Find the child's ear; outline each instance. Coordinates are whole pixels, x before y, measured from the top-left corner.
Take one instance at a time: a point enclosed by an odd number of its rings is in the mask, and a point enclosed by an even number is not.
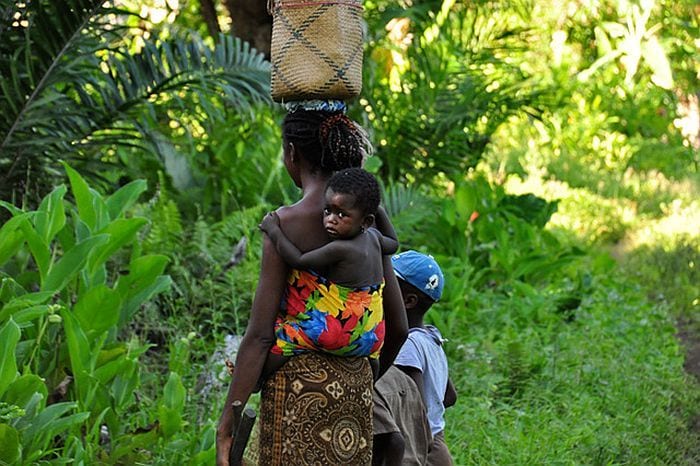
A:
[[[374,225],[375,220],[375,216],[373,214],[369,214],[364,217],[362,224],[363,228],[366,230]]]
[[[403,294],[403,298],[405,309],[408,311],[414,309],[418,304],[418,296],[414,293],[409,292]]]

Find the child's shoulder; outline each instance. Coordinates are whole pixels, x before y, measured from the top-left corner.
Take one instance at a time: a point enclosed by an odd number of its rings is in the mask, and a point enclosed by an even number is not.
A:
[[[422,327],[415,327],[409,329],[409,338],[413,337],[413,338],[426,340],[442,345],[443,342],[447,341],[442,335],[438,328],[434,326],[430,325],[426,325]]]

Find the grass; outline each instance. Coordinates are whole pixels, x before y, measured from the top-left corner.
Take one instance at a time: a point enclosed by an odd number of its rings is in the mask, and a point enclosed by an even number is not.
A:
[[[686,447],[692,441],[686,428],[693,404],[700,402],[700,391],[683,371],[683,353],[674,337],[675,327],[667,309],[649,302],[637,286],[623,279],[600,276],[570,322],[554,314],[536,326],[518,319],[528,297],[516,293],[504,298],[497,290],[475,296],[457,328],[448,331],[448,353],[451,373],[460,395],[459,404],[447,411],[447,439],[457,464],[691,464]],[[492,313],[498,314],[503,326],[494,329]]]

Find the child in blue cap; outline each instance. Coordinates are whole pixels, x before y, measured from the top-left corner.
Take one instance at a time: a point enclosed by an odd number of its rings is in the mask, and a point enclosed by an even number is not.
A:
[[[453,385],[449,378],[447,358],[442,346],[444,340],[439,330],[435,326],[423,324],[424,316],[431,306],[441,298],[444,285],[444,276],[439,266],[432,256],[410,250],[393,256],[392,261],[394,270],[398,278],[407,314],[409,329],[408,338],[393,363],[415,381],[422,396],[426,409],[433,441],[426,464],[431,465],[448,466],[454,464],[444,439],[445,422],[444,417],[445,408],[455,404],[457,396]]]

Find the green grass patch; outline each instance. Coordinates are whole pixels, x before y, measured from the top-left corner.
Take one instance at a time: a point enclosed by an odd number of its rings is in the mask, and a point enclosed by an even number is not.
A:
[[[687,426],[700,399],[700,388],[683,371],[683,352],[676,340],[674,322],[666,306],[648,301],[642,289],[613,269],[611,275],[598,274],[579,307],[567,315],[551,303],[547,292],[528,288],[475,292],[470,296],[466,311],[441,308],[438,313],[458,313],[450,317],[455,327],[445,330],[451,375],[460,395],[457,405],[447,411],[447,439],[457,464],[692,464],[699,459],[690,450],[693,440]]]

